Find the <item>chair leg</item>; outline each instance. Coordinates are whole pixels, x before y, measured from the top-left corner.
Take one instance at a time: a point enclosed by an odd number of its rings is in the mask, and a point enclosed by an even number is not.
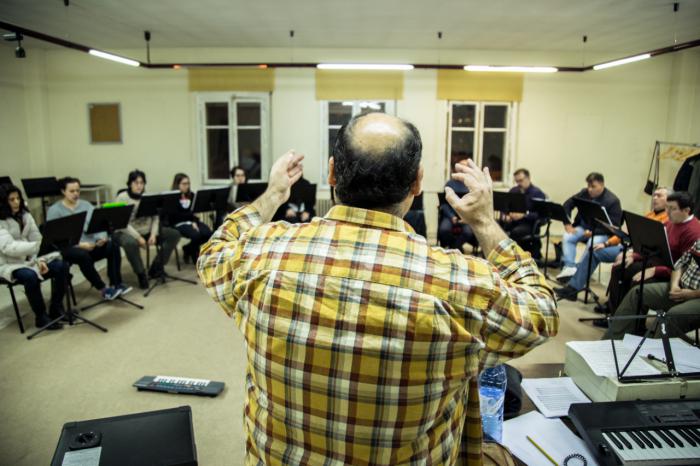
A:
[[[146,271],[148,271],[150,267],[150,245],[147,244],[146,249]]]
[[[180,260],[177,246],[176,246],[174,251],[176,260],[177,270],[180,271],[181,269]]]
[[[72,281],[69,281],[69,285],[68,283],[71,299],[72,297],[73,306],[77,306],[77,302],[73,286]]]
[[[23,334],[25,331],[22,318],[20,314],[18,306],[12,285],[9,288],[13,304],[14,309],[21,333]]]

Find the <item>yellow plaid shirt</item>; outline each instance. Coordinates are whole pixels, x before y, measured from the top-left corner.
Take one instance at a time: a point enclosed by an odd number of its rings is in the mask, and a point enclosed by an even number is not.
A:
[[[492,365],[525,353],[557,332],[558,318],[554,296],[530,256],[510,240],[504,240],[486,261],[433,247],[399,218],[386,213],[342,206],[333,207],[324,218],[315,218],[309,224],[265,223],[251,204],[232,213],[202,249],[198,264],[199,275],[213,298],[236,322],[245,337],[248,359],[244,416],[246,435],[247,464],[352,464],[356,465],[435,464],[481,464],[481,429],[476,378],[481,365]]]

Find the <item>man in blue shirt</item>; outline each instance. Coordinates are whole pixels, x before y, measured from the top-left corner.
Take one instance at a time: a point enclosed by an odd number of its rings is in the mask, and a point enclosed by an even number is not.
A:
[[[531,183],[530,172],[524,168],[520,168],[514,172],[513,176],[516,186],[510,189],[509,193],[523,193],[526,197],[526,201],[527,213],[514,213],[503,214],[501,218],[501,224],[506,233],[525,250],[531,253],[534,259],[541,259],[541,241],[538,239],[532,239],[531,235],[538,233],[535,229],[535,224],[540,216],[537,213],[532,211],[532,203],[533,199],[537,199],[542,200],[546,199],[546,195],[542,190]]]

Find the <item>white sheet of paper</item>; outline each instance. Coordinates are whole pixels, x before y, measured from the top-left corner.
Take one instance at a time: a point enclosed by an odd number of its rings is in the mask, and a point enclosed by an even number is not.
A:
[[[606,377],[617,377],[613,352],[610,340],[601,340],[599,341],[572,341],[565,344],[583,357],[596,375]],[[637,355],[625,373],[626,376],[635,376],[659,374],[661,372]],[[621,372],[634,350],[631,350],[620,341],[616,341],[615,345],[619,369]]]
[[[700,371],[700,348],[695,347],[678,338],[671,338],[670,343],[674,361],[676,368],[679,372],[695,372]],[[651,339],[647,338],[644,343],[638,354],[644,357],[650,354],[659,359],[665,360],[665,354],[661,339]],[[643,337],[640,336],[625,334],[623,341],[623,345],[631,351],[634,351]]]
[[[558,417],[567,416],[569,408],[572,403],[584,403],[590,401],[582,391],[578,388],[570,377],[560,377],[556,378],[523,379],[521,385],[530,399],[531,399],[540,412],[546,417]]]
[[[563,460],[572,453],[582,454],[586,458],[588,466],[597,466],[598,464],[584,442],[567,428],[565,424],[559,419],[548,419],[535,410],[504,422],[503,431],[503,444],[509,448],[513,454],[529,466],[552,466],[551,462],[525,437],[529,436],[559,464],[563,464]]]
[[[101,446],[91,448],[65,452],[64,457],[62,462],[62,466],[99,466],[101,453]]]

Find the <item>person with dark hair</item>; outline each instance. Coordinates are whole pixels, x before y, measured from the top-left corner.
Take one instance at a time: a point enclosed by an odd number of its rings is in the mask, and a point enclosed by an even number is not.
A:
[[[438,241],[440,245],[446,248],[462,251],[463,245],[468,243],[474,247],[477,245],[477,240],[475,235],[470,226],[462,221],[456,211],[448,202],[444,202],[439,207]],[[445,186],[445,190],[449,188],[460,194],[464,194],[465,188],[463,184],[455,180],[449,179]],[[461,162],[459,163],[466,163],[466,159]]]
[[[103,299],[112,300],[123,294],[127,293],[132,289],[122,282],[121,271],[121,253],[118,245],[111,241],[106,232],[101,232],[92,234],[83,233],[78,245],[71,247],[63,253],[65,260],[70,264],[78,265],[83,275],[90,283],[102,295]],[[52,205],[47,212],[47,220],[52,220],[80,213],[87,212],[84,229],[87,230],[94,208],[91,203],[80,199],[80,180],[72,177],[66,177],[59,180],[60,189],[64,197]],[[95,268],[95,262],[102,259],[107,259],[107,272],[110,283],[109,288],[104,282]]]
[[[184,237],[190,239],[190,242],[182,248],[184,257],[186,261],[192,261],[193,265],[197,261],[201,245],[208,241],[212,233],[211,229],[205,224],[201,222],[197,216],[191,211],[194,194],[191,190],[190,178],[185,173],[179,173],[175,175],[172,186],[172,190],[178,190],[180,194],[177,212],[170,215],[169,220],[169,225],[175,228]]]
[[[161,239],[158,238],[160,220],[158,216],[146,217],[136,217],[141,198],[145,192],[146,176],[144,172],[137,169],[129,173],[127,181],[127,190],[118,194],[115,202],[122,202],[134,206],[127,229],[119,230],[114,234],[115,239],[124,250],[135,274],[138,278],[140,289],[147,289],[149,285],[144,266],[140,254],[140,250],[155,245],[157,241],[161,241],[161,254],[155,256],[148,272],[149,278],[155,278],[161,275],[164,266],[168,261],[181,236],[177,230],[166,226],[160,227]]]
[[[633,262],[633,252],[629,249],[627,253],[625,274],[628,278],[621,277],[621,270],[619,266],[623,261],[621,239],[616,236],[611,236],[606,241],[593,245],[593,254],[590,270],[588,266],[589,258],[589,252],[587,248],[576,267],[576,272],[564,287],[554,289],[560,299],[576,301],[578,293],[584,289],[589,276],[593,274],[600,263],[614,263],[608,287],[610,298],[615,305],[611,309],[612,311],[619,301],[615,295],[619,292],[620,282],[627,282],[625,286],[629,287],[629,283],[636,274],[641,271],[641,261]],[[646,214],[646,218],[665,223],[669,220],[666,212],[668,192],[667,188],[658,187],[652,195],[653,209]],[[599,321],[594,321],[595,326],[607,326],[607,320],[603,319]],[[655,278],[653,273],[646,277],[644,281],[651,281]],[[605,312],[605,308],[597,308],[598,311]]]
[[[241,206],[236,202],[237,188],[238,185],[247,183],[247,176],[246,172],[242,167],[237,165],[232,168],[230,172],[231,178],[232,181],[227,203],[230,211],[234,210]]]
[[[356,116],[340,129],[329,163],[328,181],[338,203],[323,217],[315,217],[308,223],[269,222],[279,207],[288,200],[292,185],[301,178],[303,155],[290,151],[273,164],[266,193],[230,215],[199,253],[198,274],[212,297],[237,323],[245,338],[248,358],[245,419],[247,463],[286,463],[291,458],[304,458],[304,463],[442,464],[465,460],[467,455],[480,461],[482,444],[477,378],[480,370],[525,353],[556,333],[559,324],[553,292],[531,257],[509,239],[494,219],[491,178],[488,169],[481,170],[471,161],[457,165],[452,178],[470,191],[462,197],[447,187],[446,198],[463,221],[472,226],[487,260],[432,246],[402,219],[422,190],[421,139],[416,127],[405,121],[379,112]]]
[[[520,193],[525,194],[527,213],[520,213],[514,212],[501,215],[501,223],[506,233],[524,249],[532,254],[533,258],[537,259],[541,259],[541,241],[537,239],[527,241],[523,240],[534,233],[535,224],[539,218],[538,214],[532,211],[533,199],[537,199],[542,200],[546,199],[546,194],[531,182],[530,173],[526,168],[520,168],[513,173],[514,181],[517,184],[508,191],[511,193]]]
[[[564,224],[565,232],[561,243],[563,268],[556,278],[562,280],[572,277],[576,272],[576,247],[579,242],[592,242],[596,244],[604,242],[608,239],[609,235],[603,234],[598,234],[591,239],[593,225],[588,225],[580,213],[576,214],[573,224]],[[606,188],[603,175],[594,171],[586,177],[587,187],[570,197],[563,205],[569,219],[575,206],[574,199],[578,198],[597,203],[605,208],[612,224],[619,227],[622,221],[622,210],[620,201],[614,193]]]
[[[59,253],[51,253],[44,256],[38,256],[42,240],[42,236],[32,216],[27,208],[19,188],[13,185],[3,185],[0,189],[0,277],[9,282],[15,282],[23,285],[27,299],[34,314],[36,327],[43,327],[64,313],[63,300],[65,293],[68,265],[60,257]],[[41,281],[48,278],[52,279],[50,307],[48,315],[41,289]],[[54,331],[63,327],[61,322],[56,322],[47,328]]]

